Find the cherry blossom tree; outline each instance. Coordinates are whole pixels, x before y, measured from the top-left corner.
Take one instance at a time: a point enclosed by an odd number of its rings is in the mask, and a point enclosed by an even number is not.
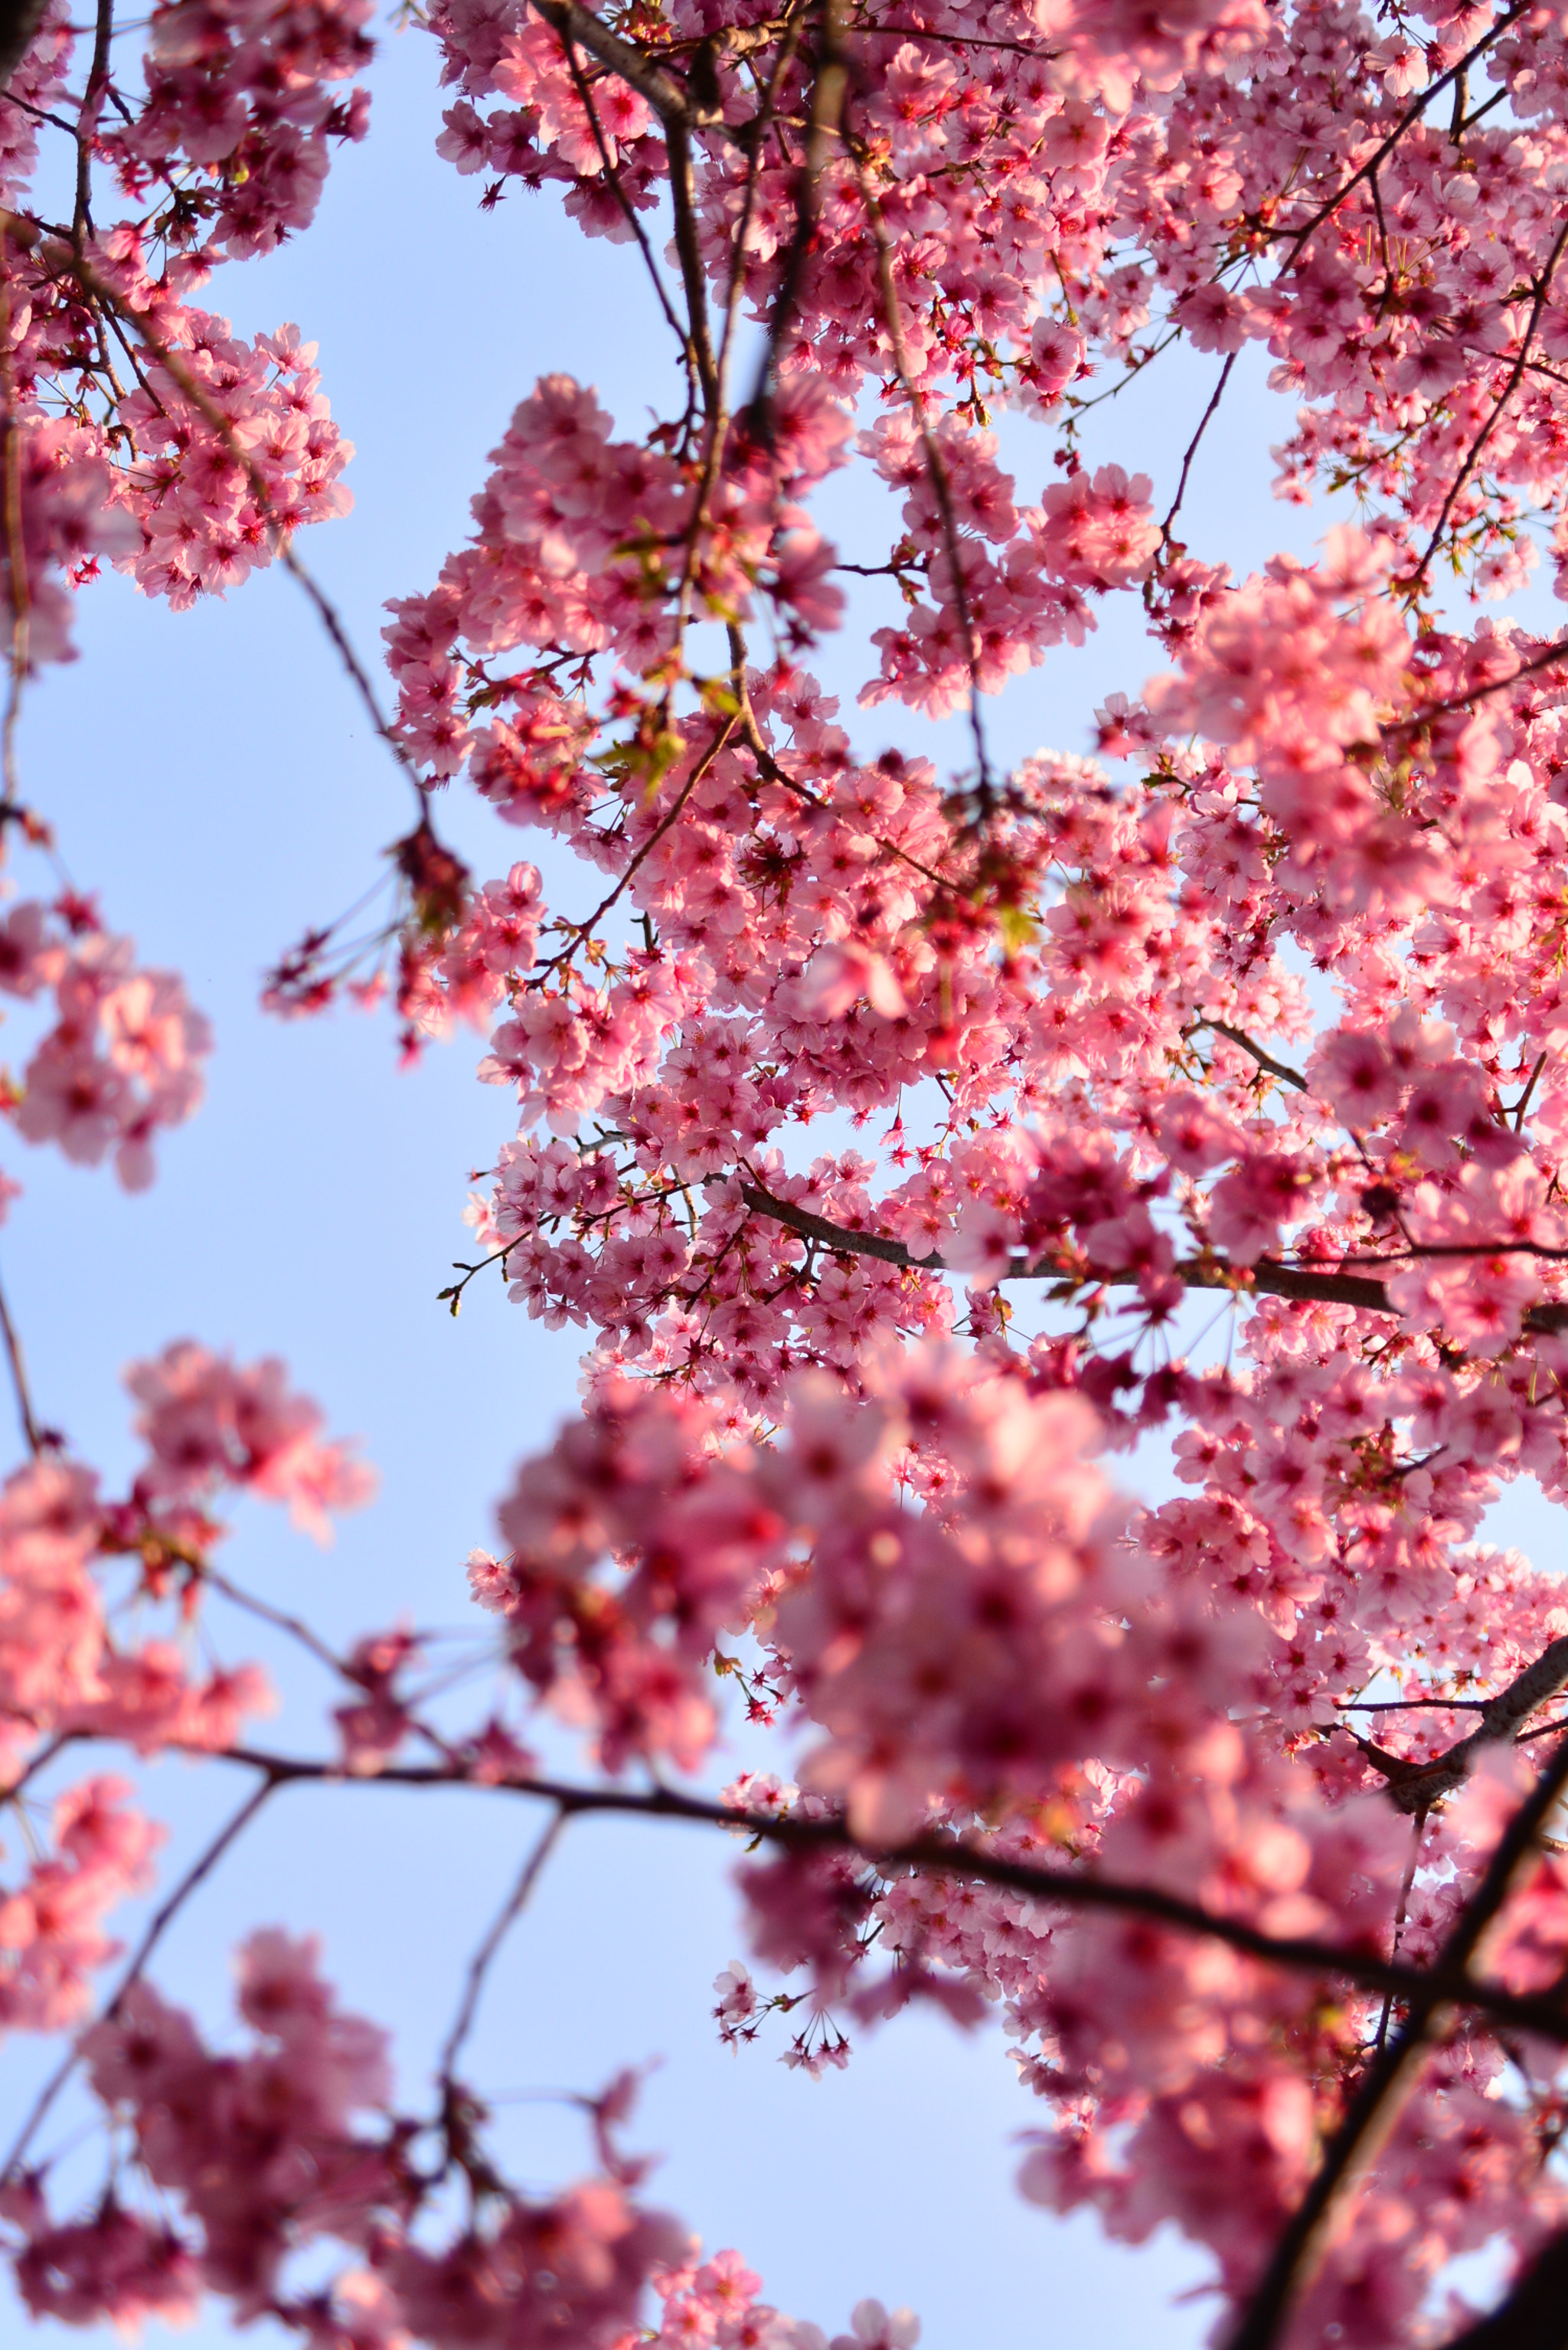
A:
[[[136,26],[7,0],[0,31],[0,578],[7,618],[0,981],[23,1038],[3,1099],[16,1138],[148,1185],[157,1145],[198,1108],[211,1033],[175,972],[149,969],[56,862],[57,811],[18,767],[18,710],[72,650],[72,597],[107,564],[180,611],[275,561],[294,574],[411,808],[373,903],[281,954],[265,1001],[282,1016],[388,1003],[408,1056],[469,1023],[519,1123],[467,1211],[474,1245],[444,1301],[483,1281],[587,1344],[584,1409],[475,1519],[467,1579],[506,1698],[466,1713],[414,1632],[376,1626],[343,1654],[216,1563],[237,1496],[285,1503],[307,1534],[368,1495],[369,1473],[284,1371],[158,1331],[126,1377],[143,1464],[120,1493],[43,1424],[0,1300],[26,1459],[0,1494],[0,2022],[62,2048],[0,2168],[0,2230],[28,2309],[75,2324],[190,2314],[204,2295],[322,2350],[628,2350],[634,2342],[808,2350],[827,2339],[648,2199],[628,2075],[584,2092],[593,2175],[545,2196],[507,2179],[465,2054],[491,1963],[570,1824],[595,1811],[736,1834],[748,1950],[717,1981],[717,2031],[816,2073],[919,2001],[966,2025],[1000,2013],[1035,2114],[1021,2190],[1133,2242],[1172,2221],[1210,2256],[1223,2350],[1562,2345],[1568,2289],[1568,1599],[1556,1574],[1476,1538],[1511,1481],[1568,1500],[1568,639],[1467,614],[1568,551],[1568,16],[1548,0],[443,0],[410,18],[450,97],[439,151],[483,203],[555,200],[652,286],[670,396],[641,431],[564,373],[523,387],[458,551],[388,607],[391,702],[298,551],[304,528],[345,512],[348,447],[296,327],[245,337],[200,302],[213,274],[308,230],[336,145],[368,134],[370,0],[162,0]],[[326,1783],[465,1788],[538,1814],[538,1842],[469,1968],[426,2106],[395,2103],[383,2031],[338,2005],[317,1944],[263,1927],[237,1954],[237,2041],[216,2047],[155,1988],[160,1939],[264,1809]],[[1242,578],[1181,535],[1190,468],[1251,342],[1297,405],[1276,488],[1324,506],[1318,554]],[[988,747],[989,701],[1090,629],[1109,597],[1141,598],[1150,659],[1099,713],[1098,760],[1045,751],[1005,773]],[[1085,463],[1085,417],[1179,341],[1213,374],[1166,511],[1138,463]],[[155,1880],[159,1835],[114,1753],[183,1752],[237,1783],[238,1806],[124,1950],[112,1912]],[[262,1617],[329,1668],[342,1703],[258,1743],[265,1675],[182,1637],[223,1608]],[[525,859],[478,880],[442,837],[443,799],[468,790],[585,868],[567,908]],[[853,726],[813,673],[814,648],[846,627],[846,575],[881,598]],[[101,2121],[107,2184],[81,2201],[47,2135],[67,2081]],[[888,542],[844,551],[821,530],[829,480],[851,467],[878,494]],[[1164,1437],[1184,1492],[1141,1508],[1120,1492],[1115,1456]],[[774,1735],[779,1770],[703,1778],[726,1718]],[[909,2350],[918,2322],[865,2300],[834,2350]],[[877,745],[885,702],[932,720],[930,757]],[[1210,1292],[1231,1337],[1223,1367],[1198,1354],[1187,1295]],[[1467,2303],[1456,2262],[1498,2262],[1500,2307]]]

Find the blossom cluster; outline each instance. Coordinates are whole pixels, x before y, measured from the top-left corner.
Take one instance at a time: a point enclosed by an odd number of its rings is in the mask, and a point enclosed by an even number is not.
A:
[[[179,192],[192,213],[209,212],[211,247],[236,258],[269,251],[313,218],[328,167],[328,140],[362,139],[368,123],[369,94],[361,88],[339,97],[335,88],[368,66],[374,47],[363,29],[372,12],[369,0],[166,0],[153,11],[146,61],[147,98],[139,113],[103,140],[128,195],[140,196],[155,180],[171,181],[182,161],[196,167],[197,192],[182,173]]]
[[[236,2008],[251,2039],[240,2055],[209,2049],[190,2016],[141,1981],[79,2041],[92,2090],[105,2112],[130,2131],[140,2164],[160,2196],[158,2210],[131,2208],[111,2189],[87,2219],[57,2220],[36,2175],[0,2193],[0,2222],[9,2223],[17,2287],[30,2314],[83,2325],[105,2319],[133,2334],[147,2317],[189,2321],[207,2291],[221,2296],[242,2324],[267,2314],[315,2350],[407,2350],[411,2343],[509,2350],[557,2342],[577,2350],[623,2350],[648,2339],[726,2350],[829,2350],[826,2334],[758,2300],[762,2280],[732,2251],[706,2259],[670,2217],[633,2199],[639,2164],[611,2153],[607,2170],[550,2198],[531,2198],[484,2172],[483,2220],[444,2213],[412,2151],[425,2126],[395,2111],[386,2034],[340,2006],[319,1970],[319,1944],[271,1929],[254,1933],[236,1953]],[[910,2314],[863,2301],[832,2350],[909,2350],[920,2329]],[[295,2252],[326,2241],[350,2259],[326,2288],[306,2289],[289,2272]],[[663,2308],[656,2338],[639,2321],[650,2293]],[[468,2153],[479,2183],[478,2145]]]
[[[95,1166],[112,1150],[118,1175],[127,1189],[144,1189],[153,1176],[152,1141],[160,1129],[179,1125],[194,1112],[203,1091],[202,1064],[213,1047],[209,1023],[190,1005],[179,974],[138,967],[133,940],[102,930],[90,903],[70,897],[52,907],[34,899],[16,901],[0,922],[0,993],[26,1002],[52,993],[57,1019],[37,1044],[6,1104],[16,1129],[31,1143],[54,1142],[74,1162]]]

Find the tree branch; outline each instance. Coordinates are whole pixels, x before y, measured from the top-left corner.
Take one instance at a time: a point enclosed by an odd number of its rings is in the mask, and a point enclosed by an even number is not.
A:
[[[805,141],[795,185],[794,233],[769,315],[766,341],[760,361],[751,408],[764,440],[771,432],[770,403],[783,345],[796,315],[802,280],[815,238],[819,209],[820,181],[830,144],[838,133],[849,86],[842,0],[815,0],[819,30],[819,54],[812,84]]]
[[[696,124],[723,131],[725,128],[715,110],[696,109],[686,88],[576,0],[530,0],[538,14],[566,40],[586,48],[646,99],[668,130]]]
[[[1220,404],[1239,354],[1233,350],[1226,358],[1213,391],[1184,454],[1175,496],[1161,525],[1160,543],[1162,550],[1170,545],[1172,525],[1183,503],[1192,464],[1209,425]]]
[[[1568,1779],[1568,1737],[1563,1737],[1499,1844],[1474,1894],[1468,1899],[1419,1992],[1410,2000],[1405,2024],[1373,2060],[1305,2197],[1285,2230],[1226,2350],[1272,2350],[1292,2308],[1329,2248],[1336,2206],[1370,2163],[1415,2085],[1424,2044],[1443,2008],[1469,2003],[1468,1991],[1455,1994],[1439,1987],[1443,1981],[1468,1984],[1470,1964]],[[1498,1703],[1557,1671],[1568,1641],[1556,1642]]]
[[[470,1776],[461,1765],[389,1764],[371,1775],[349,1773],[341,1762],[294,1757],[246,1747],[184,1749],[173,1743],[165,1752],[185,1752],[263,1773],[267,1789],[309,1784],[360,1789],[382,1785],[497,1793],[546,1802],[566,1817],[598,1814],[666,1820],[722,1828],[788,1849],[851,1852],[883,1872],[909,1868],[988,1883],[1063,1908],[1147,1917],[1179,1932],[1210,1938],[1260,1962],[1299,1972],[1338,1977],[1364,1992],[1461,2005],[1493,2023],[1568,2047],[1568,2011],[1553,1998],[1514,1994],[1499,1986],[1476,1982],[1444,1959],[1431,1969],[1419,1969],[1304,1937],[1278,1937],[1164,1889],[1013,1860],[961,1836],[929,1833],[883,1848],[855,1836],[843,1818],[806,1819],[746,1812],[668,1788],[637,1791],[613,1786],[584,1786],[532,1774],[501,1778]],[[95,1732],[72,1732],[69,1742],[99,1742]],[[1568,1740],[1561,1759],[1568,1766]]]
[[[5,0],[0,9],[0,91],[4,90],[36,37],[47,8],[48,0]]]
[[[1472,442],[1445,496],[1433,531],[1414,573],[1397,583],[1414,597],[1438,546],[1456,504],[1521,380],[1557,266],[1568,244],[1568,221],[1566,217],[1554,241],[1541,276],[1534,287],[1532,305],[1517,357],[1488,417]]]
[[[1482,1706],[1477,1728],[1438,1757],[1419,1764],[1393,1754],[1357,1736],[1356,1742],[1366,1758],[1388,1782],[1387,1794],[1397,1808],[1413,1815],[1424,1814],[1463,1784],[1483,1747],[1510,1742],[1530,1715],[1568,1684],[1568,1636],[1552,1641],[1537,1659],[1500,1693]]]
[[[1214,1259],[1189,1259],[1178,1262],[1171,1271],[1187,1287],[1276,1295],[1293,1301],[1346,1304],[1362,1310],[1396,1315],[1384,1283],[1355,1274],[1311,1270],[1260,1260],[1247,1267]],[[741,1195],[748,1208],[836,1253],[871,1257],[912,1272],[954,1270],[938,1252],[916,1258],[901,1242],[833,1222],[773,1195],[753,1181],[741,1181]],[[1523,1326],[1540,1336],[1568,1328],[1568,1303],[1546,1303],[1529,1308]],[[1051,1260],[1025,1261],[1022,1256],[1001,1275],[1002,1279],[1071,1280],[1075,1277]],[[1096,1272],[1081,1279],[1083,1286],[1129,1286],[1138,1278],[1132,1271]]]
[[[1293,239],[1285,267],[1293,267],[1304,245],[1318,227],[1332,215],[1360,182],[1373,174],[1439,93],[1468,70],[1516,19],[1526,13],[1535,0],[1514,0],[1512,5],[1457,62],[1418,93],[1392,130],[1334,195],[1324,203],[1300,229],[1275,231],[1276,237]]]
[[[1530,2263],[1499,2307],[1446,2345],[1444,2350],[1563,2350],[1568,2331],[1568,2230],[1551,2237],[1533,2262]]]

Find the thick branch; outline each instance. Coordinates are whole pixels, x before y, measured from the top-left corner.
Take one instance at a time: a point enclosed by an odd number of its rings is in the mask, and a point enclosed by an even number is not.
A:
[[[36,37],[47,6],[47,0],[5,0],[0,6],[0,91],[5,88]]]
[[[1555,1639],[1512,1683],[1482,1707],[1479,1726],[1440,1756],[1417,1764],[1358,1738],[1357,1743],[1365,1756],[1388,1781],[1387,1794],[1397,1807],[1413,1815],[1426,1814],[1463,1784],[1483,1747],[1509,1742],[1530,1716],[1568,1683],[1568,1638]]]
[[[573,41],[588,51],[646,99],[668,129],[701,122],[708,128],[708,114],[695,108],[685,88],[576,0],[532,0],[537,13],[566,41]],[[723,128],[716,120],[711,127]]]
[[[796,176],[794,228],[769,317],[766,345],[761,359],[751,409],[765,436],[771,430],[770,402],[784,342],[794,322],[805,268],[815,241],[819,211],[821,179],[830,145],[837,136],[848,87],[842,0],[817,0],[819,53],[812,85],[804,153]]]
[[[1552,2237],[1497,2309],[1449,2342],[1445,2350],[1563,2350],[1568,2342],[1568,2230]]]

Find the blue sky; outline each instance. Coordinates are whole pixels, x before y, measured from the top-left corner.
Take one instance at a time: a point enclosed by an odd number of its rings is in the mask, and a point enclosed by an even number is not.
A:
[[[218,1032],[209,1100],[194,1123],[164,1142],[158,1186],[140,1199],[13,1140],[2,1155],[27,1192],[0,1236],[0,1270],[28,1348],[39,1409],[114,1482],[132,1461],[119,1367],[186,1333],[248,1357],[275,1351],[379,1466],[380,1495],[326,1555],[250,1507],[224,1562],[240,1579],[339,1638],[396,1621],[463,1626],[462,1557],[486,1537],[512,1466],[574,1408],[579,1333],[547,1334],[479,1283],[455,1324],[434,1301],[464,1243],[465,1179],[509,1128],[507,1096],[472,1082],[480,1041],[464,1038],[400,1074],[387,1022],[353,1015],[282,1025],[257,1011],[259,974],[306,927],[354,900],[408,819],[408,789],[372,737],[298,590],[276,569],[181,619],[110,578],[79,599],[80,662],[47,675],[28,698],[21,740],[24,793],[55,820],[70,870],[153,964],[179,967]],[[576,1825],[493,1976],[473,2050],[476,2086],[500,2093],[594,2089],[618,2065],[659,2057],[634,2137],[666,2157],[651,2191],[763,2272],[769,2299],[834,2327],[863,2293],[918,2307],[932,2350],[1187,2349],[1205,2330],[1202,2304],[1166,2307],[1202,2264],[1171,2239],[1136,2252],[1106,2245],[1089,2220],[1059,2224],[1015,2198],[1016,2134],[1037,2120],[991,2033],[967,2040],[930,2019],[905,2020],[861,2045],[848,2071],[813,2085],[759,2048],[734,2059],[716,2045],[710,1980],[742,1947],[726,1877],[733,1853],[693,1831]],[[334,411],[355,442],[353,516],[301,542],[366,652],[378,652],[381,600],[427,586],[463,533],[489,451],[537,373],[561,367],[595,384],[627,432],[673,390],[667,341],[630,251],[582,239],[545,197],[513,196],[493,214],[432,151],[440,109],[431,47],[418,32],[389,38],[376,70],[371,138],[338,160],[315,230],[276,256],[228,271],[208,297],[246,334],[292,318],[317,339]],[[318,1929],[346,2002],[395,2028],[405,2102],[419,2103],[468,1957],[537,1823],[504,1798],[357,1790],[282,1797],[169,1939],[154,1974],[216,2030],[226,2021],[226,1950],[255,1924]],[[1194,472],[1191,540],[1243,571],[1282,545],[1305,551],[1321,522],[1270,501],[1267,443],[1290,427],[1251,353]],[[1085,749],[1094,704],[1161,665],[1128,598],[1087,648],[1023,679],[990,716],[995,750]],[[1099,412],[1091,446],[1170,485],[1218,363],[1179,356]],[[587,2167],[571,2108],[529,2095],[497,2108],[502,2139],[521,2177],[541,2187]],[[240,1793],[220,1772],[166,1762],[148,1774],[151,1807],[171,1823],[171,1874]],[[535,855],[569,911],[592,884],[459,796],[441,821],[483,876]],[[289,1702],[277,1739],[310,1751],[324,1689],[275,1643],[225,1625],[225,1654],[267,1656]],[[870,492],[836,489],[829,525],[857,558],[877,545],[884,510]],[[1038,428],[1008,427],[1025,495],[1048,479],[1050,442]],[[887,710],[850,719],[863,745],[924,739],[916,721]],[[41,2054],[18,2043],[3,2051],[5,2111],[19,2112]],[[818,666],[849,697],[865,667],[852,634]],[[216,2313],[180,2338],[203,2350],[229,2337]],[[875,583],[856,597],[867,626],[894,615]],[[937,755],[961,767],[968,739],[950,727]],[[15,1023],[3,1053],[25,1057],[25,1028]]]

